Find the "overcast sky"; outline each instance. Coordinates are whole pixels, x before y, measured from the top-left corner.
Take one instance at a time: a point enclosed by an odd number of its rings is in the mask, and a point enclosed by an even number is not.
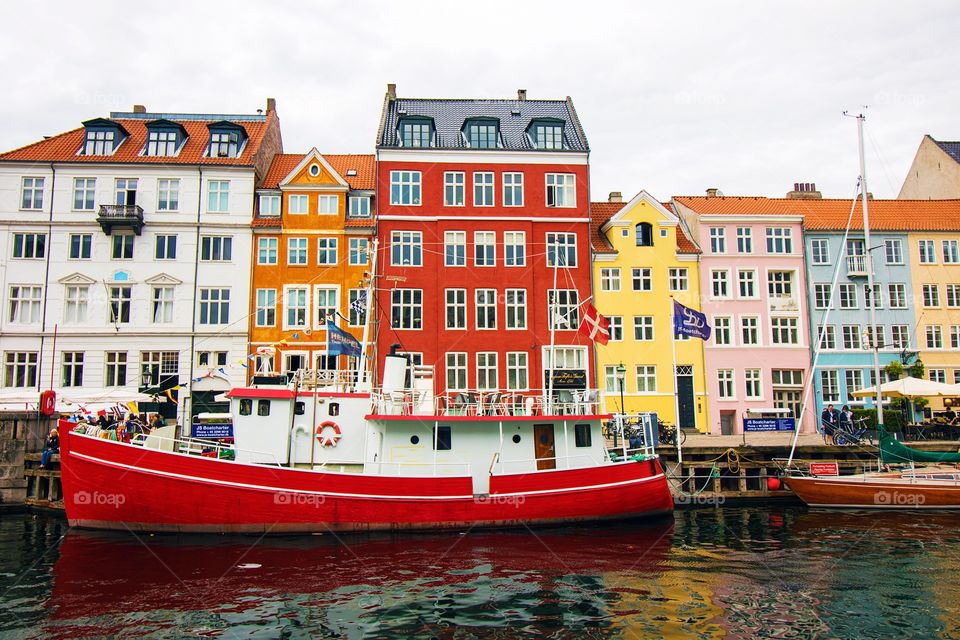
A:
[[[511,97],[524,87],[532,98],[573,98],[591,146],[592,196],[596,201],[615,189],[629,196],[644,188],[659,198],[703,193],[707,187],[719,187],[725,194],[782,196],[798,181],[816,182],[826,197],[852,197],[857,171],[856,122],[840,115],[869,105],[866,142],[869,186],[877,197],[895,197],[924,133],[942,140],[960,139],[958,83],[960,12],[954,2],[779,2],[727,3],[499,2],[471,3],[259,1],[217,4],[204,2],[3,2],[0,6],[0,51],[3,97],[0,101],[0,148],[7,150],[77,126],[83,120],[144,103],[150,111],[252,113],[270,96],[277,98],[285,151],[372,152],[386,83],[397,82],[400,97]]]

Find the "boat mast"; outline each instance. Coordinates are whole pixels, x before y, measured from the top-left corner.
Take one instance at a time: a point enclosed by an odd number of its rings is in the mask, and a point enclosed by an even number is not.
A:
[[[361,352],[357,367],[357,388],[361,391],[370,391],[372,387],[367,355],[370,325],[372,321],[372,303],[376,278],[376,271],[378,251],[378,239],[373,237],[371,256],[371,271],[366,283],[365,294],[366,315],[362,333]]]
[[[547,383],[544,387],[546,395],[544,403],[548,415],[552,415],[553,405],[553,372],[556,367],[555,360],[555,339],[556,325],[558,321],[559,315],[557,311],[559,307],[558,302],[557,278],[560,255],[560,246],[555,246],[554,250],[553,295],[553,303],[550,305],[550,295],[548,295],[548,318],[550,329],[550,338],[549,367],[547,370]],[[548,261],[550,255],[549,246],[547,248],[547,255]]]

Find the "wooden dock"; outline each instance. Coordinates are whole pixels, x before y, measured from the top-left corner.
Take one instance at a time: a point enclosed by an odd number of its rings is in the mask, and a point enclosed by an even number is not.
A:
[[[25,504],[31,507],[64,510],[63,494],[61,482],[60,459],[59,455],[52,456],[48,469],[40,469],[40,463],[41,453],[33,453],[24,455],[24,475],[27,480],[27,488]]]

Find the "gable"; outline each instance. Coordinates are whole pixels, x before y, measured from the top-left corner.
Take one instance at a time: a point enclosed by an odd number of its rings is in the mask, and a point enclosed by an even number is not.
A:
[[[144,280],[144,282],[151,285],[160,286],[166,285],[167,286],[173,286],[181,284],[183,281],[165,273],[161,273]]]
[[[304,156],[302,160],[278,183],[281,188],[293,186],[302,187],[325,187],[343,190],[348,188],[348,184],[343,178],[318,151],[315,147]]]
[[[97,282],[96,280],[90,277],[77,272],[75,272],[58,280],[59,284],[70,285],[91,285]]]

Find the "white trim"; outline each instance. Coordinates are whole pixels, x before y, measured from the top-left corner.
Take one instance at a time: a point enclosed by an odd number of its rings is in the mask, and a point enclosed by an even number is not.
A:
[[[349,185],[340,174],[336,171],[331,166],[315,147],[304,156],[294,169],[283,178],[278,185],[281,189],[285,186],[289,185],[291,180],[298,174],[312,161],[316,161],[343,187],[349,189]],[[321,185],[311,185],[316,187]]]
[[[468,150],[439,150],[428,148],[411,148],[398,149],[377,149],[377,162],[423,162],[475,164],[479,162],[488,164],[567,165],[587,165],[589,153],[585,152],[552,152],[540,150],[522,151],[497,151],[472,149]]]
[[[713,214],[698,214],[699,219],[703,222],[759,222],[796,223],[801,224],[804,220],[803,216],[789,215],[763,215]],[[808,233],[824,233],[819,230],[812,230]],[[690,209],[696,213],[696,209]],[[740,254],[743,255],[753,255],[751,254]],[[684,206],[683,203],[678,203]]]
[[[544,222],[567,223],[586,223],[590,222],[590,218],[558,217],[531,217],[509,216],[434,216],[400,215],[393,214],[389,215],[377,215],[378,220],[405,221],[427,221],[431,222],[442,221],[501,221]],[[392,205],[395,206],[410,206],[408,205]]]

